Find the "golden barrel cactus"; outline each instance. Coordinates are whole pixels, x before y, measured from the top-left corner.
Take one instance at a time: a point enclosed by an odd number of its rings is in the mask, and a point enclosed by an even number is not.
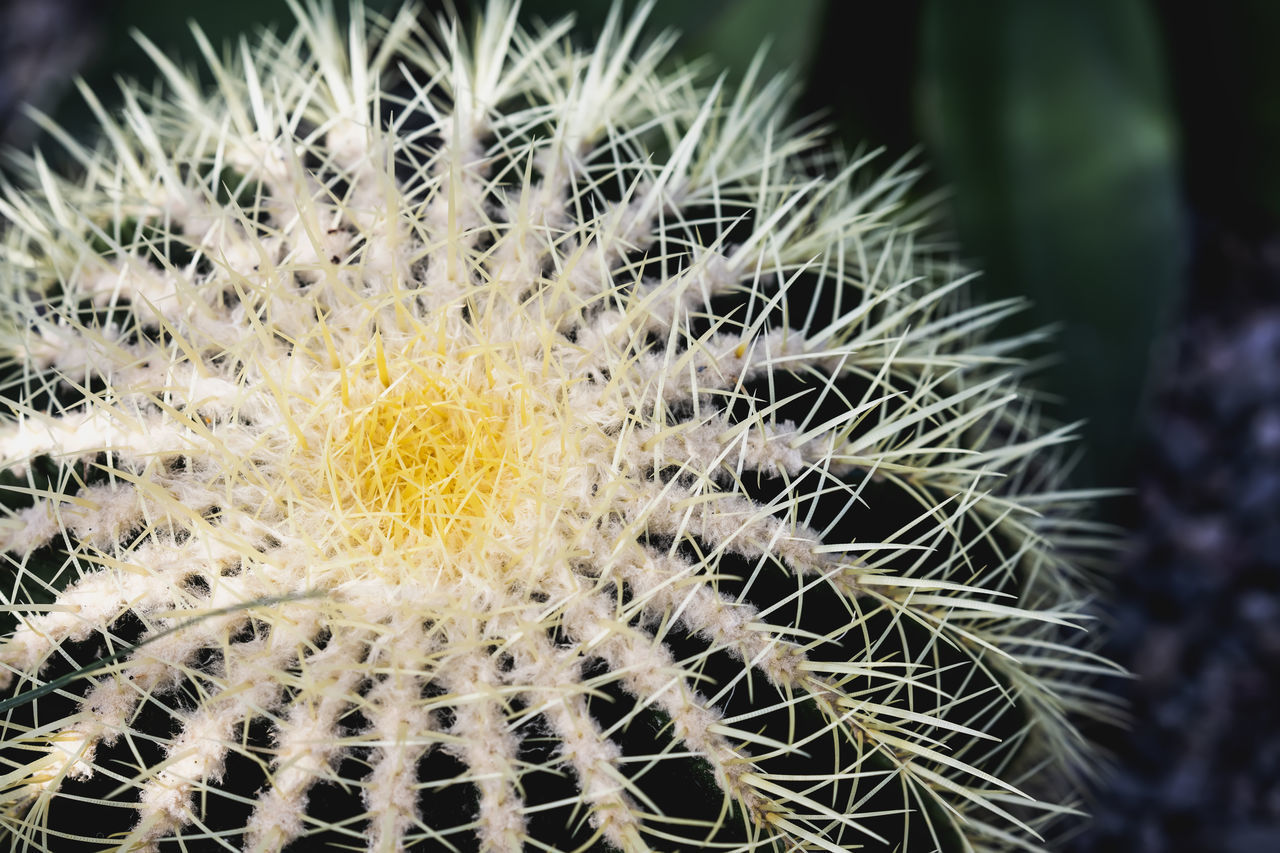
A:
[[[643,37],[643,18],[614,13],[591,51],[573,48],[567,22],[526,30],[507,1],[494,0],[472,26],[354,9],[345,25],[328,5],[299,9],[296,30],[221,52],[197,33],[211,89],[150,46],[165,87],[126,87],[120,113],[96,107],[102,139],[89,146],[49,127],[78,167],[74,178],[58,177],[37,153],[0,195],[2,579],[0,819],[11,850],[998,850],[1040,850],[1042,828],[1067,808],[1086,753],[1072,720],[1106,710],[1088,677],[1108,667],[1084,648],[1077,625],[1101,533],[1077,513],[1091,496],[1064,490],[1063,446],[1071,430],[1046,426],[1020,385],[1019,343],[987,335],[1017,305],[968,303],[965,278],[931,240],[927,207],[910,203],[911,170],[827,153],[814,127],[786,119],[785,81],[710,84],[663,61],[671,39]]]

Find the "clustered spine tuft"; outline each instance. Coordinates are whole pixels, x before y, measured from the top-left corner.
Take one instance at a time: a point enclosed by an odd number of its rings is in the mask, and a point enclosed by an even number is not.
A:
[[[39,154],[19,161],[20,181],[0,188],[0,397],[4,641],[0,645],[0,820],[13,850],[577,850],[1041,850],[1043,829],[1065,811],[1088,755],[1072,720],[1111,711],[1089,679],[1111,667],[1085,649],[1077,623],[1106,532],[1079,517],[1092,495],[1063,488],[1068,428],[1045,425],[1020,383],[1019,341],[986,337],[1018,304],[969,305],[963,276],[929,240],[927,208],[910,203],[911,170],[826,154],[814,127],[785,119],[785,80],[704,86],[690,71],[662,69],[670,38],[642,39],[643,18],[614,11],[592,51],[571,47],[568,22],[525,30],[510,3],[494,0],[469,33],[456,22],[352,10],[345,32],[328,4],[297,9],[297,30],[220,53],[195,31],[214,84],[208,92],[149,43],[168,90],[125,87],[122,112],[111,116],[86,89],[104,132],[96,148],[49,128],[80,169],[76,180],[57,177]]]

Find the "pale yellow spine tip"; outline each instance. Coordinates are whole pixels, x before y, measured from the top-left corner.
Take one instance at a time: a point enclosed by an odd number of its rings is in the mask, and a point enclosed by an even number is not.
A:
[[[380,333],[375,332],[374,337],[375,355],[379,380],[384,388],[390,387],[391,381],[383,344]]]

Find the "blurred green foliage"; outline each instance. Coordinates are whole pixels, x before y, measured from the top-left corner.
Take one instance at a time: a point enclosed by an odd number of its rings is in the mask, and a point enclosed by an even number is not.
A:
[[[897,0],[887,3],[817,0],[656,0],[650,15],[651,30],[676,29],[684,35],[677,49],[685,59],[708,57],[708,73],[741,74],[762,43],[769,43],[766,71],[791,69],[799,88],[799,110],[822,113],[847,145],[885,146],[893,158],[924,142],[922,160],[935,169],[925,187],[952,186],[950,212],[961,256],[986,272],[980,284],[984,298],[1023,294],[1034,304],[1008,331],[1051,325],[1060,327],[1053,348],[1062,359],[1041,377],[1044,391],[1063,400],[1055,414],[1064,421],[1084,418],[1089,455],[1080,481],[1120,486],[1128,480],[1140,400],[1158,341],[1180,293],[1187,245],[1178,160],[1179,130],[1171,102],[1161,20],[1145,0],[998,0],[977,4],[940,0]],[[259,26],[284,26],[292,16],[284,0],[239,0],[193,5],[155,0],[117,0],[93,82],[101,90],[104,76],[121,73],[145,80],[151,64],[125,33],[139,28],[164,49],[191,56],[187,19],[194,16],[216,44]],[[525,17],[549,20],[573,13],[587,39],[602,28],[611,4],[605,1],[524,0]],[[1244,0],[1240,20],[1262,24],[1280,16],[1262,0]],[[365,0],[367,7],[390,9],[400,0]],[[484,4],[454,0],[463,14]],[[1268,179],[1280,189],[1280,167],[1273,164]],[[425,3],[434,12],[446,0]]]
[[[1065,397],[1065,416],[1088,418],[1085,434],[1091,451],[1089,481],[1113,481],[1133,457],[1136,416],[1158,339],[1178,295],[1186,260],[1174,125],[1153,21],[1142,0],[998,0],[976,5],[935,1],[927,5],[923,29],[921,112],[925,132],[940,168],[954,189],[956,222],[963,245],[986,271],[984,287],[991,296],[1027,295],[1033,303],[1025,318],[1031,325],[1061,324],[1059,361],[1048,374],[1049,388]]]

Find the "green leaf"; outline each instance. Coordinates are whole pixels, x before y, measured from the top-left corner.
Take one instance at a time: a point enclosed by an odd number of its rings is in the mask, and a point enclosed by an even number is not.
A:
[[[1131,457],[1135,419],[1154,345],[1178,293],[1184,260],[1182,211],[1178,193],[1175,134],[1153,22],[1141,0],[1053,0],[967,4],[930,0],[926,8],[922,65],[923,119],[945,179],[955,186],[955,208],[962,243],[988,273],[979,285],[987,297],[1027,294],[1035,301],[1025,325],[1061,324],[1062,362],[1049,373],[1050,388],[1066,397],[1064,419],[1089,418],[1084,435],[1091,449],[1094,482],[1122,477]]]

